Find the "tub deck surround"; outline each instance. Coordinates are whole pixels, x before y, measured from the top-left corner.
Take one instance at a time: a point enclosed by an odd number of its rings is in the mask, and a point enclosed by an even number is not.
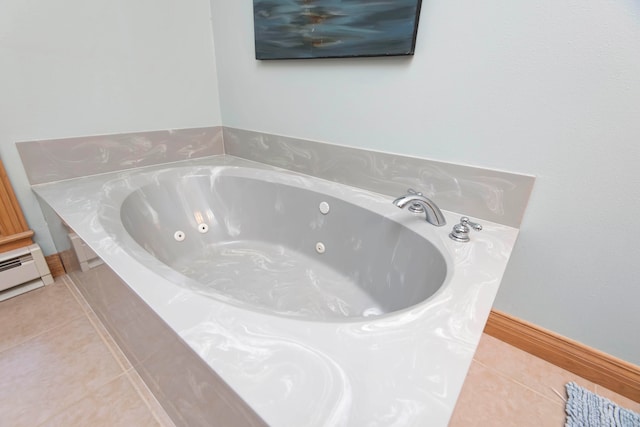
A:
[[[520,226],[535,180],[534,176],[465,165],[344,146],[304,139],[228,127],[223,127],[224,149],[227,154],[342,183],[394,197],[404,194],[408,188],[413,188],[434,199],[440,208],[515,227]]]
[[[426,238],[443,253],[449,267],[444,285],[431,297],[413,306],[381,316],[328,321],[295,319],[244,306],[224,298],[202,295],[194,280],[177,273],[137,244],[115,221],[106,226],[105,212],[120,212],[120,205],[136,188],[156,182],[168,166],[155,166],[34,186],[34,190],[105,262],[148,305],[267,423],[274,426],[305,425],[415,425],[446,426],[465,378],[518,233],[516,228],[481,220],[484,230],[473,235],[471,243],[458,243],[448,238],[450,226],[458,222],[462,213],[444,212],[448,225],[438,228],[391,204],[392,198],[229,156],[223,155],[177,163],[171,166],[201,171],[208,169],[216,173],[222,170],[274,172],[273,181],[316,190],[339,199],[348,196],[357,205],[370,209]]]
[[[20,142],[16,144],[29,180],[32,185],[121,170],[215,155],[223,153],[222,127],[217,127],[168,130],[78,137],[49,140],[41,140]]]

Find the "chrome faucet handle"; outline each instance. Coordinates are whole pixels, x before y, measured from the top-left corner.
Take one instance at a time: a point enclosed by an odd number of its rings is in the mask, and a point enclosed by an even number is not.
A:
[[[476,231],[481,231],[482,229],[482,225],[478,223],[471,222],[468,217],[462,217],[460,223],[464,225],[468,225],[469,226]]]
[[[420,203],[414,202],[409,205],[408,210],[413,213],[424,213],[424,209]],[[407,194],[415,195],[420,196],[424,196],[422,192],[419,192],[411,188],[407,189]]]
[[[459,224],[456,224],[453,229],[449,236],[452,239],[459,242],[466,242],[470,241],[469,233],[472,229],[476,231],[481,231],[483,227],[479,224],[470,221],[468,217],[462,217]]]

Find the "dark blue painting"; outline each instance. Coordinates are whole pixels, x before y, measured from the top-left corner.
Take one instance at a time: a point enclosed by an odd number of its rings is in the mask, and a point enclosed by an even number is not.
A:
[[[420,6],[420,0],[254,0],[255,49],[257,59],[316,58],[365,56],[381,56],[412,55],[414,52]]]

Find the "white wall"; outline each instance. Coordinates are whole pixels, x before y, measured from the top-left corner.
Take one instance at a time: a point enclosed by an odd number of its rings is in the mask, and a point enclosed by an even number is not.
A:
[[[640,88],[640,3],[636,0],[582,0],[523,2],[423,0],[415,57],[399,58],[259,62],[254,59],[251,1],[211,0],[223,125],[531,174],[538,176],[517,247],[496,303],[495,307],[640,365],[640,341],[638,337],[640,290]]]
[[[47,254],[56,252],[39,208],[29,188],[15,145],[17,141],[164,129],[221,125],[221,121],[210,16],[210,6],[207,0],[184,2],[177,0],[150,1],[99,0],[95,1],[67,0],[52,2],[41,0],[3,0],[0,4],[0,154],[31,228],[36,231],[36,240]]]

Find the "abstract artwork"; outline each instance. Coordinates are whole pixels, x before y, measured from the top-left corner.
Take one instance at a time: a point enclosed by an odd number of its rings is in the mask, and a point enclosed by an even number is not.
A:
[[[414,51],[421,0],[253,0],[256,59],[291,59],[314,58],[412,55]]]

